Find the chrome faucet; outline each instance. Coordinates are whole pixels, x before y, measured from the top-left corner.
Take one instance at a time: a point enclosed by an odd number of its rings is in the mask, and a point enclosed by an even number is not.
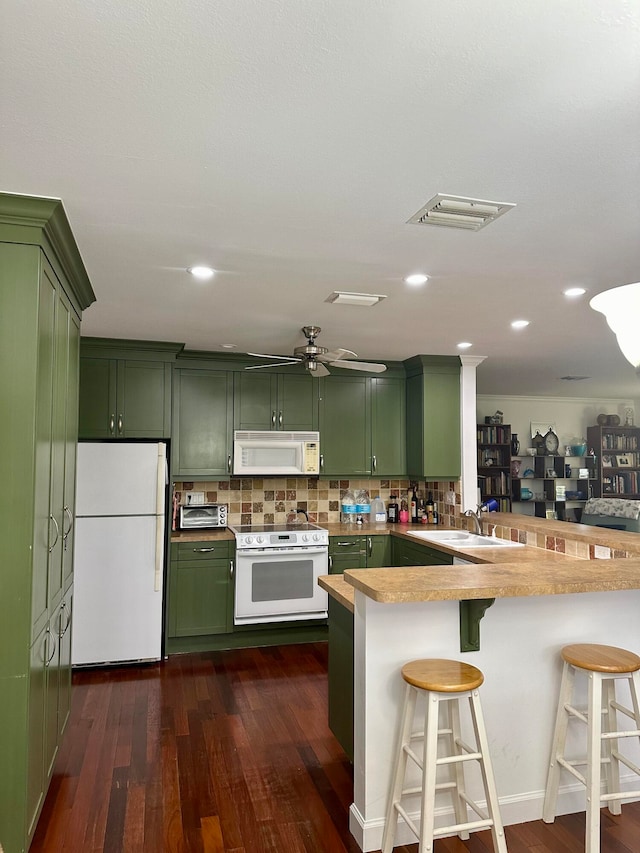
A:
[[[307,522],[309,522],[309,518],[307,513],[304,509],[298,508],[296,510],[297,515],[298,514],[304,514],[305,517]]]
[[[481,507],[479,505],[476,511],[470,509],[465,511],[463,514],[466,517],[473,519],[474,532],[478,535],[483,536],[480,518]]]

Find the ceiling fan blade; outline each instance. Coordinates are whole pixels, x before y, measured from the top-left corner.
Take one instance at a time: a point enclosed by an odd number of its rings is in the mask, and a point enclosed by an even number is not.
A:
[[[317,368],[313,371],[313,375],[317,377],[323,377],[331,374],[330,372],[323,363],[317,362]]]
[[[387,367],[383,364],[363,362],[357,362],[342,360],[337,360],[329,363],[330,365],[336,367],[375,373],[380,373],[386,371]]]
[[[349,349],[339,348],[337,350],[323,354],[318,359],[328,363],[346,358],[357,358],[357,354]]]
[[[294,359],[284,362],[279,362],[268,364],[250,366],[243,368],[246,370],[253,370],[258,369],[271,368],[281,366],[292,366],[292,363],[300,363],[299,359]]]
[[[269,359],[275,359],[286,360],[294,362],[300,361],[300,358],[296,357],[291,357],[279,355],[272,355],[268,354],[248,352],[247,355],[254,357]]]

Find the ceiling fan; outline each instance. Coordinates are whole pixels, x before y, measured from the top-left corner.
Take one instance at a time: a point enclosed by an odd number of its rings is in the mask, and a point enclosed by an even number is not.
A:
[[[279,359],[276,363],[258,365],[246,367],[246,370],[261,369],[303,363],[306,369],[315,376],[319,377],[326,376],[330,373],[325,364],[336,367],[375,373],[380,373],[386,371],[386,365],[378,363],[358,362],[347,360],[357,358],[357,354],[350,350],[340,348],[332,352],[316,344],[316,338],[321,331],[320,327],[310,325],[302,327],[302,331],[307,340],[307,345],[295,347],[293,357],[252,353],[247,353],[251,356],[268,359]]]

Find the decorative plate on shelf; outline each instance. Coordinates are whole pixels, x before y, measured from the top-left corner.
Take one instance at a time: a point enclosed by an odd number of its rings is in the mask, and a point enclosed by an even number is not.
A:
[[[559,445],[559,441],[558,437],[550,426],[548,431],[544,437],[544,442],[547,455],[553,455],[557,454],[558,449]]]

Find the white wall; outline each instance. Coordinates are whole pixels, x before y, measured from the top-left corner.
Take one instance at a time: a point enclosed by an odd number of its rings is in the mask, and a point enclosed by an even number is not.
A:
[[[555,425],[560,442],[560,453],[564,451],[564,446],[572,442],[573,438],[586,438],[587,427],[595,425],[598,414],[618,414],[621,419],[621,424],[625,424],[625,407],[632,407],[634,411],[634,424],[639,425],[640,409],[635,400],[575,398],[532,397],[477,395],[477,423],[484,423],[484,418],[493,414],[498,410],[503,411],[503,423],[511,425],[512,433],[518,433],[522,455],[531,444],[530,422],[542,423],[546,425],[545,432],[550,424]]]

